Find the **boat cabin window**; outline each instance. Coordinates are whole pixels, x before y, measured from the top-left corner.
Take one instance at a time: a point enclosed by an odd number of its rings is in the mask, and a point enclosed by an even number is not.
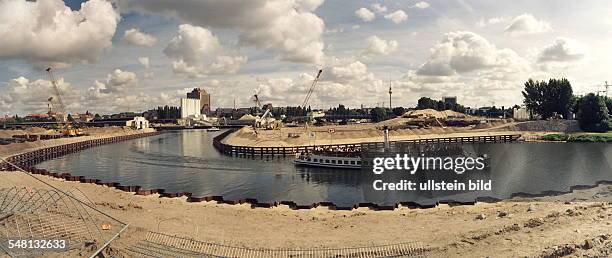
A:
[[[332,163],[335,164],[336,164],[336,160],[332,160]]]
[[[318,162],[318,158],[317,160],[315,157],[314,162]]]
[[[355,161],[353,160],[351,161],[350,162],[351,165],[355,165]]]
[[[361,165],[361,161],[357,161],[357,165]]]
[[[345,160],[344,159],[344,164],[349,164],[349,161]]]
[[[325,163],[330,163],[330,161],[329,160],[325,160]]]

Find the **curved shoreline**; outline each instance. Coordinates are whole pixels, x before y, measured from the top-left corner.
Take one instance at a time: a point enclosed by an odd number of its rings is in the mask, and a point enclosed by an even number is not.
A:
[[[376,211],[387,211],[405,207],[413,209],[425,209],[434,208],[440,205],[458,206],[463,205],[473,205],[479,202],[484,203],[495,203],[514,198],[532,198],[556,196],[572,193],[576,190],[582,190],[594,188],[603,185],[612,184],[610,180],[599,180],[593,185],[575,185],[570,187],[568,191],[544,191],[537,193],[528,193],[522,192],[512,193],[508,199],[501,199],[487,196],[477,197],[474,201],[462,202],[451,200],[443,200],[426,205],[411,201],[399,201],[392,205],[381,205],[370,202],[355,203],[351,206],[340,206],[328,201],[323,201],[310,204],[299,204],[291,201],[260,202],[255,198],[244,198],[236,200],[225,200],[222,196],[216,195],[195,197],[191,192],[168,192],[164,189],[144,189],[138,185],[124,186],[117,182],[104,182],[98,179],[87,178],[83,176],[74,176],[70,173],[61,173],[51,172],[45,169],[40,169],[33,167],[38,163],[82,150],[88,148],[111,143],[162,134],[164,132],[149,132],[134,134],[94,139],[32,150],[19,154],[11,156],[5,160],[18,166],[25,171],[33,174],[50,176],[50,177],[83,183],[102,185],[143,196],[154,195],[158,194],[160,198],[176,198],[187,197],[186,202],[214,202],[222,204],[237,205],[247,204],[254,208],[271,208],[285,205],[294,210],[307,210],[319,207],[326,207],[331,210],[351,210],[365,208]],[[12,170],[10,165],[0,163],[0,170]]]

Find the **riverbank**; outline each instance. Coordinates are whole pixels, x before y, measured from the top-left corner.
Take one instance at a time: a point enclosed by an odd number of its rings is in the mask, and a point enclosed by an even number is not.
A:
[[[11,156],[33,151],[38,149],[85,141],[120,136],[133,135],[138,134],[154,132],[154,129],[137,130],[126,127],[106,127],[102,128],[86,128],[85,132],[87,136],[65,138],[45,140],[40,140],[32,142],[14,143],[6,145],[0,145],[0,157],[5,158]],[[4,135],[23,134],[22,130],[2,130],[0,132]],[[39,129],[37,133],[43,133]],[[44,130],[48,133],[52,133],[52,132]]]
[[[247,205],[227,205],[214,202],[188,203],[185,198],[158,198],[158,195],[139,196],[104,186],[71,182],[45,176],[34,176],[66,192],[77,189],[90,198],[97,208],[110,215],[130,224],[130,230],[110,246],[121,256],[122,248],[129,246],[131,238],[148,230],[191,238],[196,240],[242,247],[281,249],[303,249],[357,247],[418,241],[428,248],[439,250],[445,256],[455,257],[496,255],[500,257],[537,256],[552,255],[563,250],[575,255],[607,256],[612,248],[612,205],[608,202],[612,195],[612,185],[601,185],[592,189],[576,190],[570,194],[532,199],[517,199],[501,202],[451,207],[444,205],[429,209],[417,209],[401,208],[390,211],[374,211],[364,208],[348,211],[333,211],[324,207],[295,211],[283,206],[266,209],[252,209]],[[35,180],[29,176],[18,172],[2,172],[0,176],[0,187],[35,185]]]
[[[251,127],[244,127],[227,136],[222,142],[226,145],[256,147],[290,147],[314,145],[353,144],[372,142],[383,142],[382,126],[389,126],[393,129],[389,131],[390,141],[396,141],[454,137],[492,136],[510,134],[521,134],[524,139],[536,139],[546,134],[563,132],[576,130],[574,123],[570,121],[539,121],[517,122],[509,120],[501,120],[494,122],[472,126],[456,126],[420,128],[410,128],[405,126],[410,120],[406,118],[397,118],[379,123],[325,126],[319,126],[306,128],[302,127],[287,127],[274,130],[264,130],[260,129],[256,131]]]
[[[542,137],[542,140],[548,141],[571,142],[595,142],[608,143],[612,142],[612,132],[605,133],[585,133],[563,134],[549,134]]]

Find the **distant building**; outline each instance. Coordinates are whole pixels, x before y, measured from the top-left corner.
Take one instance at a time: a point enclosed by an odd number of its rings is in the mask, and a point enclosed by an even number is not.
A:
[[[217,108],[214,115],[217,117],[232,117],[235,110],[232,108]]]
[[[46,120],[50,118],[48,114],[44,113],[40,113],[42,114],[29,114],[23,118],[27,121],[31,121]]]
[[[113,118],[133,118],[140,115],[134,112],[122,112],[120,113],[111,115],[110,117]]]
[[[199,99],[189,98],[181,98],[181,118],[187,118],[192,117],[192,118],[196,117],[200,117],[202,115],[201,110],[201,104]]]
[[[149,128],[149,122],[146,118],[139,116],[135,117],[132,120],[126,121],[126,126],[131,127],[135,129],[145,129]]]
[[[457,97],[455,96],[445,96],[447,97],[443,97],[442,100],[445,104],[449,104],[456,105],[457,103]]]
[[[513,108],[513,118],[517,120],[530,120],[533,116],[533,114],[527,107],[523,106],[519,107],[521,108]]]
[[[232,117],[236,119],[237,118],[239,118],[246,114],[250,114],[251,113],[251,109],[249,108],[238,108],[233,111]]]
[[[78,113],[73,115],[73,118],[76,120],[74,121],[85,122],[89,122],[94,119],[94,115],[92,114],[88,111],[85,112],[87,113],[82,114],[78,114]]]
[[[211,115],[211,103],[210,94],[205,91],[204,89],[198,88],[194,88],[191,92],[187,93],[187,98],[190,99],[198,99],[200,102],[200,110],[201,114]]]

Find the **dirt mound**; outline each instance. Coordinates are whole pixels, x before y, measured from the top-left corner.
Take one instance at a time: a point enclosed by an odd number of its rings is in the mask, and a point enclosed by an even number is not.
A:
[[[439,111],[432,109],[425,109],[421,110],[416,110],[410,111],[404,114],[403,117],[418,118],[438,118],[442,119],[453,118],[464,118],[468,117],[468,115],[454,111],[450,110]]]

